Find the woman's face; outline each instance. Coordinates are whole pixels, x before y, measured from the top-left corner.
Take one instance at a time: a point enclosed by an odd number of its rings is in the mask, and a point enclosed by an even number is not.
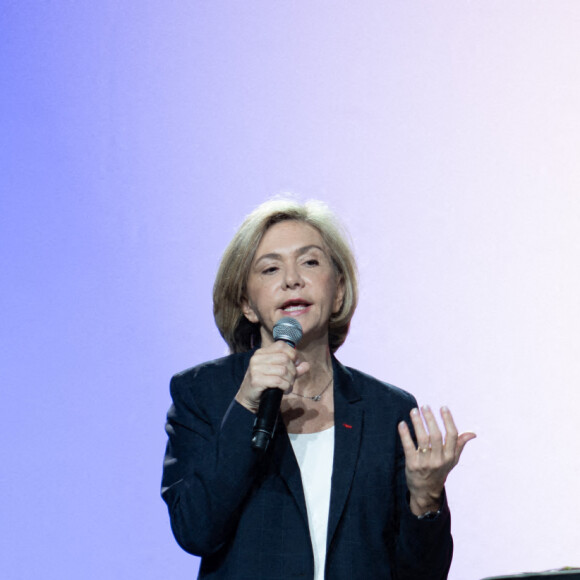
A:
[[[344,294],[343,281],[336,272],[327,249],[318,231],[308,224],[298,221],[287,220],[271,226],[264,235],[258,247],[251,266],[247,282],[247,296],[243,299],[242,310],[248,321],[261,324],[262,346],[272,343],[272,332],[274,324],[282,317],[290,316],[299,321],[303,330],[303,342],[315,340],[328,340],[328,324],[331,314],[340,311]]]

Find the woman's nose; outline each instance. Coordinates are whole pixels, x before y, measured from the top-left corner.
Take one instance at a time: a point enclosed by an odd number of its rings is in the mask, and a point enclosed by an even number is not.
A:
[[[303,280],[297,268],[292,266],[285,269],[285,284],[288,288],[292,288],[301,287],[303,284]]]

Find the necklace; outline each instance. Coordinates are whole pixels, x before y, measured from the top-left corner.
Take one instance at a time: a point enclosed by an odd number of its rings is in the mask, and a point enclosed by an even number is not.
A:
[[[314,396],[306,396],[299,393],[296,393],[292,392],[291,394],[307,399],[314,400],[312,401],[318,402],[322,399],[321,398],[324,393],[332,383],[333,381],[333,376],[331,376],[331,378],[329,382],[319,394]]]

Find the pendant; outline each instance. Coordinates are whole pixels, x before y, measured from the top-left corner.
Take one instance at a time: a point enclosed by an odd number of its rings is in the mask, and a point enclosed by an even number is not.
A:
[[[319,402],[321,398],[321,395],[317,395],[317,396],[312,397],[312,400],[316,402]]]

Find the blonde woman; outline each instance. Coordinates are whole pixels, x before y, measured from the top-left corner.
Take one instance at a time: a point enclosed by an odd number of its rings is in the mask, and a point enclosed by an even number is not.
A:
[[[258,579],[356,579],[439,580],[446,579],[453,553],[449,513],[443,483],[474,433],[458,434],[448,408],[440,410],[446,432],[443,436],[429,407],[420,412],[412,395],[339,363],[334,354],[346,338],[357,301],[356,269],[352,252],[334,215],[320,202],[299,203],[285,198],[264,203],[248,216],[225,251],[214,285],[214,314],[216,323],[232,354],[174,375],[170,384],[173,403],[167,418],[168,440],[161,493],[168,506],[172,530],[181,548],[202,558],[199,578]],[[278,426],[266,453],[257,453],[249,443],[263,391],[273,388],[283,391]],[[298,320],[304,334],[296,350],[272,337],[274,324],[284,316]]]

